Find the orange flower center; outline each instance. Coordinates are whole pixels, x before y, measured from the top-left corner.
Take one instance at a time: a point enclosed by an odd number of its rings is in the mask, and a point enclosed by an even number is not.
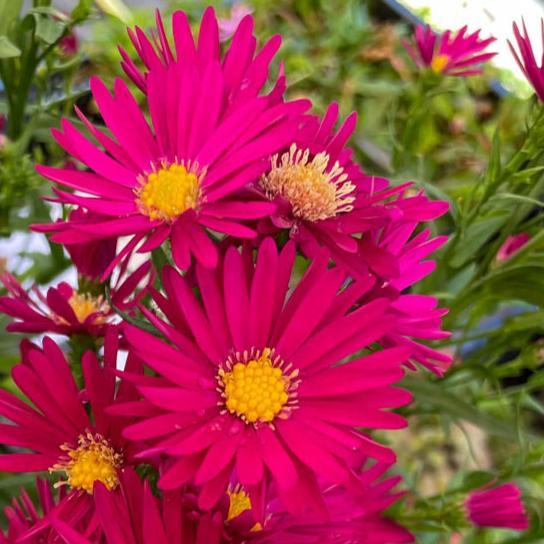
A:
[[[122,463],[122,456],[114,450],[106,439],[97,434],[79,435],[77,448],[72,448],[66,444],[60,447],[67,454],[61,458],[57,464],[50,468],[50,472],[62,472],[66,474],[67,480],[56,485],[69,485],[73,488],[83,490],[92,495],[94,483],[98,481],[102,482],[108,490],[116,489],[118,482],[118,469]]]
[[[107,314],[110,310],[109,305],[105,302],[101,296],[97,297],[93,297],[88,294],[81,294],[74,292],[68,301],[77,318],[80,323],[84,323],[89,316],[96,313]],[[95,317],[94,323],[101,323],[105,322],[105,315]]]
[[[261,184],[269,199],[273,199],[278,196],[285,198],[291,205],[293,213],[296,217],[310,221],[316,221],[334,217],[340,213],[348,212],[353,209],[352,203],[355,199],[354,194],[355,187],[337,161],[331,169],[327,171],[330,159],[329,155],[324,152],[316,154],[310,161],[310,149],[302,150],[297,148],[296,144],[292,144],[289,151],[280,156],[277,154],[272,157],[270,172],[261,178]]]
[[[272,349],[266,348],[262,352],[251,356],[245,353],[244,360],[235,362],[228,360],[226,370],[220,368],[218,378],[227,411],[236,415],[248,423],[270,423],[278,416],[288,411],[293,391],[297,384],[295,379],[298,374],[297,369],[288,374],[282,368],[283,363],[279,357],[273,359]]]
[[[161,168],[149,174],[139,177],[140,185],[135,191],[137,204],[141,213],[147,215],[150,219],[171,222],[189,209],[194,209],[198,206],[202,176],[197,176],[197,165],[173,163],[169,165],[164,164]]]
[[[449,56],[442,54],[434,56],[431,62],[431,68],[437,75],[443,72],[450,60]]]

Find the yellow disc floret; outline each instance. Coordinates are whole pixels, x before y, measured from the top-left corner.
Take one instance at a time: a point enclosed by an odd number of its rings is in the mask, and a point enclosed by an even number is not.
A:
[[[304,150],[298,149],[296,144],[292,144],[289,151],[280,156],[277,154],[272,157],[270,172],[261,178],[261,184],[268,198],[272,200],[278,196],[282,197],[291,204],[293,215],[298,218],[310,221],[324,220],[353,209],[352,203],[355,199],[353,194],[355,187],[349,180],[343,168],[337,161],[331,169],[327,171],[330,158],[326,152],[317,153],[310,161],[310,153],[308,149]]]
[[[448,55],[440,54],[432,58],[431,64],[431,68],[437,75],[443,72],[449,62],[450,59]]]
[[[50,468],[50,472],[65,472],[67,479],[59,485],[67,484],[73,488],[83,490],[92,495],[94,483],[100,481],[109,491],[118,486],[118,470],[122,462],[122,456],[114,450],[106,439],[97,434],[88,433],[78,437],[78,448],[73,448],[68,445],[64,445],[60,448],[67,453],[61,458],[57,464]]]
[[[136,190],[137,203],[141,212],[153,220],[160,220],[171,222],[189,209],[195,209],[198,205],[201,177],[197,176],[196,165],[173,164],[164,164],[157,170],[140,177],[140,185]]]
[[[226,520],[228,522],[236,518],[245,512],[253,509],[249,495],[244,490],[240,484],[238,484],[233,488],[228,490],[227,492],[229,499],[229,508]],[[259,523],[255,523],[255,525],[249,530],[253,532],[262,530],[263,526]]]
[[[81,294],[74,292],[68,301],[77,318],[80,323],[84,323],[89,316],[93,314],[107,314],[110,310],[109,305],[105,302],[101,296],[97,297],[93,297],[88,294]],[[106,319],[105,315],[97,315],[94,321],[95,324],[103,323]]]
[[[290,389],[295,385],[292,381],[296,376],[296,372],[286,375],[277,361],[271,359],[272,351],[268,348],[261,353],[227,366],[228,370],[220,369],[219,374],[219,380],[222,386],[226,409],[233,414],[238,416],[248,423],[255,423],[259,422],[270,423],[277,416],[286,409],[290,394]]]

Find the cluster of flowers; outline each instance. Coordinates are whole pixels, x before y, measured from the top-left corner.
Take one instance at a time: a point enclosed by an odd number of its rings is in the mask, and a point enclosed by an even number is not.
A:
[[[225,53],[221,53],[217,18],[211,8],[204,13],[196,43],[184,12],[172,16],[173,41],[169,41],[159,14],[150,39],[139,27],[129,33],[141,64],[121,50],[123,71],[144,95],[137,100],[121,78],[111,93],[98,77],[91,80],[92,92],[108,131],[101,130],[76,110],[95,143],[66,119],[54,138],[82,168],[37,167],[54,184],[55,201],[71,207],[68,218],[33,228],[65,246],[81,276],[78,290],[63,282],[42,294],[37,288],[28,293],[11,274],[2,275],[9,294],[0,299],[0,311],[14,318],[10,331],[65,334],[74,354],[80,344],[92,347],[70,362],[54,340],[46,336],[40,345],[22,341],[21,359],[11,372],[19,394],[0,390],[0,437],[8,452],[0,455],[0,470],[14,472],[50,471],[52,481],[37,479],[39,509],[25,491],[6,511],[9,527],[0,542],[145,544],[150,543],[411,543],[413,535],[382,513],[404,493],[395,489],[401,478],[386,473],[395,461],[394,451],[375,440],[374,429],[402,429],[407,421],[392,410],[410,403],[411,395],[397,385],[407,368],[423,367],[441,376],[450,364],[449,356],[423,342],[447,337],[440,324],[444,312],[433,297],[410,293],[410,287],[434,269],[428,256],[446,241],[420,225],[444,214],[448,205],[429,199],[409,183],[393,187],[387,180],[363,173],[346,144],[357,122],[353,113],[337,129],[338,105],[331,104],[322,119],[309,112],[309,100],[286,101],[283,69],[271,85],[269,68],[281,40],[276,35],[257,51],[251,15],[242,18]],[[468,519],[476,524],[526,528],[527,521],[516,485],[509,484],[473,493],[465,504]],[[487,45],[475,35],[444,36],[439,50],[429,32],[417,35],[421,61],[437,70],[468,73],[466,67],[491,55],[470,56]],[[129,274],[136,255],[145,262]]]

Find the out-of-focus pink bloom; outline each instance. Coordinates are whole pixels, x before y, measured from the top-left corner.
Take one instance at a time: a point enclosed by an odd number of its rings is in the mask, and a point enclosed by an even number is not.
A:
[[[497,54],[484,52],[487,46],[496,40],[492,37],[482,40],[479,36],[480,30],[468,35],[466,25],[456,32],[448,30],[441,34],[435,33],[428,25],[424,27],[420,25],[415,28],[414,42],[405,41],[404,45],[407,51],[417,65],[422,68],[430,67],[435,73],[456,76],[466,76],[481,73],[482,67],[477,67]]]
[[[76,34],[72,31],[61,39],[58,44],[61,54],[65,56],[71,56],[75,55],[78,51],[79,47],[79,41]]]
[[[253,10],[248,6],[242,3],[236,3],[231,8],[230,17],[219,17],[218,22],[220,41],[223,42],[231,38],[234,34],[240,23],[245,16],[251,14]]]
[[[528,242],[530,238],[529,234],[525,233],[520,233],[520,234],[509,236],[502,245],[497,253],[496,259],[501,262],[507,260],[517,252]]]
[[[86,334],[94,336],[103,336],[109,326],[117,321],[115,312],[102,296],[95,297],[85,293],[80,293],[64,281],[54,287],[50,287],[45,295],[35,285],[28,292],[11,273],[5,272],[0,277],[9,294],[0,298],[0,312],[13,317],[14,321],[7,326],[8,332],[41,333],[47,332],[66,335]],[[120,278],[111,291],[111,301],[114,307],[124,311],[131,310],[147,292],[147,284],[138,293],[134,294],[135,290],[150,272],[151,264],[147,261],[125,279]]]
[[[5,134],[6,123],[6,119],[5,115],[1,114],[0,115],[0,150],[3,148],[7,140],[7,138]]]
[[[524,20],[522,23],[523,31],[523,35],[520,31],[517,24],[513,22],[513,29],[519,52],[514,47],[513,43],[508,41],[511,51],[515,58],[517,63],[527,79],[533,87],[539,99],[544,102],[544,62],[541,61],[540,66],[538,65]],[[544,19],[541,20],[542,40],[544,45]]]
[[[523,503],[521,499],[521,492],[518,486],[513,483],[507,483],[490,489],[477,491],[471,493],[465,503],[466,508],[469,520],[475,525],[485,527],[507,528],[522,531],[527,529],[529,524]]]

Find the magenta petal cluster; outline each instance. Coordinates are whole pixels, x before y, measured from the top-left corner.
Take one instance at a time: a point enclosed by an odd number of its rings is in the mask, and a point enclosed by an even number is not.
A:
[[[468,34],[466,25],[456,32],[448,30],[441,34],[436,34],[428,24],[424,27],[419,24],[416,28],[413,42],[404,42],[405,48],[417,65],[422,68],[427,67],[431,68],[435,73],[454,76],[467,76],[481,73],[482,69],[480,65],[494,57],[497,53],[485,51],[488,46],[496,40],[492,37],[485,39],[480,38],[480,30]]]
[[[392,328],[388,299],[376,299],[351,311],[352,304],[368,287],[355,283],[340,292],[346,276],[340,268],[328,269],[326,252],[315,259],[291,295],[287,297],[295,253],[293,242],[278,253],[275,242],[267,238],[258,249],[255,265],[251,253],[243,255],[231,246],[216,272],[197,265],[196,274],[201,300],[195,297],[187,280],[170,267],[163,272],[164,295],[157,293],[154,299],[170,322],[142,309],[152,323],[174,346],[131,326],[124,331],[133,353],[156,372],[157,376],[139,376],[133,381],[144,399],[137,405],[119,406],[120,413],[142,417],[142,421],[126,428],[125,437],[134,440],[149,440],[150,446],[145,455],[160,454],[169,459],[158,485],[163,489],[173,489],[189,481],[201,487],[200,507],[211,508],[224,493],[234,472],[241,484],[255,491],[272,485],[292,513],[303,510],[310,504],[319,509],[320,497],[312,492],[318,478],[357,489],[357,482],[350,468],[356,455],[393,461],[393,453],[370,438],[363,430],[404,428],[406,420],[387,409],[405,405],[412,398],[406,391],[392,386],[404,376],[401,366],[411,353],[403,347],[374,351],[370,346]],[[346,357],[363,349],[367,353],[341,365],[337,364]]]
[[[517,46],[517,50],[512,42],[508,42],[511,51],[523,73],[532,86],[540,101],[544,101],[544,62],[542,59],[539,66],[527,30],[524,20],[522,24],[523,32],[522,34],[517,24],[513,22],[513,30]],[[542,42],[544,45],[544,19],[541,20],[542,36]]]
[[[506,483],[490,489],[476,491],[470,494],[465,504],[470,521],[475,525],[485,527],[508,528],[519,531],[525,531],[528,527],[528,520],[521,497],[521,492],[518,486],[513,483]]]

